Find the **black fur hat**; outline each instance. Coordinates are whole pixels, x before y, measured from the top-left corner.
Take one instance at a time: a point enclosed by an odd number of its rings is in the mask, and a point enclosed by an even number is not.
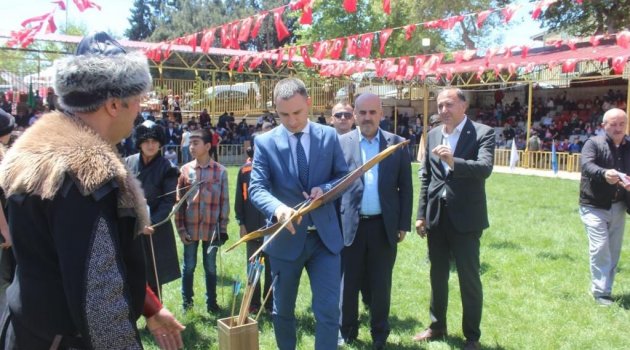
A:
[[[145,141],[149,139],[153,139],[159,142],[161,147],[166,144],[166,134],[164,128],[160,125],[150,120],[146,120],[135,128],[135,140],[136,146],[139,150],[141,144]]]
[[[140,53],[127,53],[120,44],[105,32],[99,32],[84,37],[77,48],[76,54],[55,61],[55,76],[54,88],[59,98],[58,102],[63,109],[69,112],[93,112],[100,108],[109,97],[126,98],[143,94],[150,89],[152,81],[146,56]]]

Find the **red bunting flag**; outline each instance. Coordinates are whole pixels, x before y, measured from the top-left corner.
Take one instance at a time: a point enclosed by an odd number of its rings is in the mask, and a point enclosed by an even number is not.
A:
[[[242,72],[244,71],[244,66],[249,59],[251,57],[248,55],[244,55],[246,56],[241,56],[241,57],[238,64],[237,72],[241,73]]]
[[[308,52],[308,48],[306,45],[302,45],[301,47],[300,45],[300,55],[301,55],[305,66],[310,68],[311,66],[312,68],[313,64],[311,60]]]
[[[504,67],[504,65],[499,63],[494,67],[495,77],[499,77],[500,74]]]
[[[612,61],[612,67],[615,73],[618,74],[622,74],[625,68],[627,60],[627,57],[623,56],[616,56]]]
[[[410,40],[412,36],[412,35],[416,28],[416,24],[409,24],[404,27],[405,31],[405,38],[406,40]]]
[[[343,5],[344,10],[345,10],[350,13],[352,13],[356,12],[357,8],[357,0],[344,0]]]
[[[355,62],[354,66],[354,70],[357,74],[358,73],[364,72],[367,66],[367,63],[364,61],[358,61],[360,62]]]
[[[241,23],[237,21],[232,23],[232,28],[230,32],[230,47],[234,49],[240,49],[239,40],[238,42],[239,32],[239,23]]]
[[[344,39],[340,38],[336,38],[338,39],[335,39],[332,45],[332,47],[330,51],[330,57],[335,60],[340,58],[343,49],[344,43]]]
[[[250,34],[251,34],[252,39],[253,38],[257,37],[258,33],[263,21],[267,15],[269,13],[265,11],[265,12],[260,13],[256,18],[256,20],[253,28]]]
[[[456,24],[464,20],[464,16],[460,15],[457,16],[453,16],[440,21],[440,27],[443,29],[448,30],[452,30]]]
[[[230,24],[225,24],[221,26],[220,32],[220,36],[221,46],[224,48],[229,48],[231,40],[230,41],[231,36],[230,32],[232,28]]]
[[[409,61],[409,56],[404,56],[399,58],[397,75],[403,77],[407,74],[407,70]]]
[[[423,67],[425,61],[425,57],[423,56],[416,56],[414,60],[414,68],[413,73],[414,75],[418,75],[420,71]]]
[[[84,12],[87,9],[91,8],[95,8],[99,10],[100,12],[101,8],[98,4],[88,0],[73,0],[73,2],[79,10],[80,12]]]
[[[46,20],[47,20],[47,18],[53,15],[53,12],[50,12],[42,15],[29,18],[21,22],[21,26],[24,27],[25,27],[29,24],[36,22],[42,22]]]
[[[283,48],[279,48],[281,49],[277,50],[277,54],[276,63],[275,67],[277,68],[281,67],[283,60],[284,53],[284,49]]]
[[[203,52],[204,53],[208,53],[210,48],[214,42],[215,38],[215,28],[212,28],[208,30],[203,34],[200,46]]]
[[[504,8],[503,7],[502,13],[504,17],[504,23],[509,23],[513,16],[516,12],[519,8],[520,10],[521,5],[517,4],[511,4],[513,5],[509,5]]]
[[[288,53],[288,61],[287,65],[290,67],[292,66],[293,62],[293,58],[297,49],[297,48],[293,46],[294,47],[290,47]]]
[[[594,35],[590,37],[589,41],[594,48],[600,44],[600,41],[603,37],[603,35]]]
[[[45,29],[45,34],[48,34],[56,32],[57,28],[55,22],[54,23],[54,18],[52,15],[48,17],[47,22]]]
[[[346,54],[348,56],[353,55],[357,55],[357,43],[358,35],[354,35],[347,37]]]
[[[252,17],[249,17],[241,21],[241,25],[238,37],[238,42],[245,42],[249,40],[250,29],[251,27],[252,21]]]
[[[536,20],[537,19],[539,18],[542,13],[543,9],[547,8],[548,7],[552,4],[558,1],[556,0],[540,0],[534,4],[534,9],[532,13],[532,19]]]
[[[390,0],[383,0],[383,11],[388,15],[392,14],[391,13],[391,5]]]
[[[189,34],[185,39],[185,43],[191,47],[194,54],[196,52],[197,42],[197,34]]]
[[[290,34],[287,28],[282,20],[282,15],[285,9],[285,7],[280,7],[280,8],[273,10],[274,21],[277,33],[278,42],[279,41],[281,41],[288,37]]]
[[[617,45],[627,50],[630,46],[630,31],[626,30],[623,31],[619,32],[618,32],[616,36],[616,41]]]
[[[377,77],[382,77],[384,74],[384,60],[380,59],[373,61],[375,68],[375,73]]]
[[[569,73],[574,72],[577,61],[576,59],[568,59],[562,63],[562,72],[565,73]]]
[[[477,28],[481,28],[489,15],[493,12],[495,11],[493,10],[485,10],[478,13],[477,14],[477,18],[476,25],[477,23]]]
[[[172,44],[172,41],[167,44],[168,43],[162,43],[160,47],[164,49],[163,55],[163,59],[165,60],[169,58],[171,54],[173,42]]]
[[[320,42],[317,48],[314,47],[314,53],[313,57],[320,61],[325,58],[325,57],[328,53],[331,42],[329,41]]]
[[[486,53],[485,57],[486,59],[486,66],[489,66],[489,61],[495,56],[498,51],[498,48],[494,47],[487,50]]]
[[[66,9],[65,1],[63,0],[59,0],[55,1],[51,1],[51,3],[56,4],[57,4],[62,11],[65,11]]]
[[[529,47],[525,45],[524,45],[520,47],[521,49],[521,58],[525,59],[527,57],[529,49]]]
[[[430,56],[430,57],[425,64],[425,67],[430,71],[436,71],[439,66],[440,65],[444,55],[443,53],[438,53],[440,54],[434,54]]]
[[[361,35],[361,47],[358,49],[357,54],[358,57],[363,57],[365,58],[370,57],[371,53],[372,45],[373,41],[374,33],[369,33]]]
[[[385,29],[380,32],[380,40],[379,38],[380,47],[379,51],[381,56],[385,55],[384,54],[385,46],[392,33],[393,29]]]
[[[570,40],[566,43],[569,47],[571,50],[576,50],[576,45],[577,43],[575,39],[572,39]]]
[[[239,59],[239,57],[237,56],[233,56],[230,61],[228,66],[230,70],[233,70],[237,63],[238,63]]]
[[[263,60],[263,55],[257,54],[259,55],[255,55],[251,62],[250,61],[249,68],[251,70],[253,70],[257,68],[262,64]]]
[[[313,1],[315,0],[302,0],[303,3],[302,12],[299,23],[304,25],[308,25],[312,24],[313,20],[312,14],[313,6]]]
[[[508,65],[508,71],[510,75],[514,75],[516,72],[517,67],[518,67],[516,63],[513,62]]]
[[[481,80],[483,75],[485,72],[485,67],[482,65],[481,64],[478,68],[477,73],[476,75],[477,79]]]

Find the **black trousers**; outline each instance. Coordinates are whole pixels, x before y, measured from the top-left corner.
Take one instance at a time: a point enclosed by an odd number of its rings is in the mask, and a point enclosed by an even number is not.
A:
[[[347,339],[355,339],[358,335],[358,292],[366,281],[370,291],[369,296],[371,333],[373,341],[385,341],[389,335],[390,329],[388,318],[390,309],[392,278],[392,274],[397,252],[397,245],[391,246],[388,240],[383,222],[381,218],[370,220],[360,220],[356,235],[353,244],[344,248],[341,253],[342,259],[341,324],[341,335]]]
[[[479,340],[481,334],[480,329],[482,310],[483,296],[480,275],[480,265],[479,252],[481,232],[458,232],[454,227],[448,216],[446,207],[442,207],[440,213],[439,226],[430,230],[427,237],[429,258],[431,264],[430,271],[430,278],[432,291],[430,309],[432,323],[429,328],[436,330],[446,330],[447,326],[446,316],[448,301],[448,285],[451,257],[454,258],[459,279],[463,311],[462,329],[467,340]],[[441,205],[446,206],[446,202]]]

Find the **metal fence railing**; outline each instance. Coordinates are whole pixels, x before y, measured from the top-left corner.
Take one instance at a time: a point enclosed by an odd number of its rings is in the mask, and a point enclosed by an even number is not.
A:
[[[518,150],[519,160],[516,166],[526,168],[542,170],[552,170],[552,152],[546,151],[530,151]],[[580,153],[575,153],[557,152],[558,171],[577,172],[581,171],[580,159],[581,155]],[[494,165],[501,166],[509,166],[511,149],[496,149]]]
[[[220,144],[217,151],[217,157],[216,161],[225,166],[240,166],[247,160],[247,156],[244,150],[244,144]],[[166,145],[162,147],[162,155],[168,159],[167,153],[168,149],[174,149],[176,156],[175,164],[180,166],[192,160],[192,158],[186,159],[187,155],[182,152],[182,147],[175,145]]]

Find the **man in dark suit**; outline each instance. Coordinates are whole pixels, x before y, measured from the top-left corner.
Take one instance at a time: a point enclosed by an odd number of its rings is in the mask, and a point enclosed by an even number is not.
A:
[[[388,320],[391,296],[392,274],[397,252],[397,244],[402,241],[411,227],[412,196],[413,197],[409,148],[403,147],[366,172],[361,179],[356,180],[342,197],[340,209],[345,248],[342,252],[342,305],[341,334],[346,342],[352,342],[358,335],[358,291],[366,279],[370,292],[371,333],[375,350],[383,348],[390,331]],[[379,122],[383,114],[380,97],[373,94],[361,94],[355,101],[354,117],[357,129],[341,136],[340,140],[342,149],[350,170],[356,169],[387,147],[404,141],[403,138],[380,129]]]
[[[269,219],[275,218],[280,222],[286,222],[295,212],[294,208],[306,199],[316,199],[332,188],[334,183],[347,174],[347,168],[335,129],[310,122],[308,116],[310,100],[303,82],[295,77],[279,81],[274,90],[276,108],[282,125],[255,138],[255,151],[249,191],[251,201]],[[315,349],[336,349],[339,326],[339,306],[342,236],[334,203],[330,202],[317,208],[294,223],[288,223],[287,229],[280,233],[265,249],[271,260],[272,274],[278,277],[273,287],[274,300],[273,321],[277,345],[280,350],[296,348],[295,304],[302,270],[306,267],[312,290],[312,308],[316,319],[315,334]]]
[[[463,332],[466,339],[465,349],[478,349],[480,345],[479,340],[483,298],[480,274],[479,248],[482,231],[489,227],[485,191],[485,180],[492,174],[495,144],[495,134],[493,128],[470,121],[466,115],[466,97],[460,89],[448,89],[441,92],[437,97],[438,109],[443,125],[430,131],[427,138],[428,142],[424,170],[422,174],[421,187],[416,225],[417,232],[422,238],[427,237],[429,258],[431,264],[430,277],[432,291],[430,310],[432,322],[428,328],[413,337],[414,341],[425,341],[443,338],[447,332],[446,312],[448,301],[448,284],[451,256],[453,256],[457,267],[463,306]]]

